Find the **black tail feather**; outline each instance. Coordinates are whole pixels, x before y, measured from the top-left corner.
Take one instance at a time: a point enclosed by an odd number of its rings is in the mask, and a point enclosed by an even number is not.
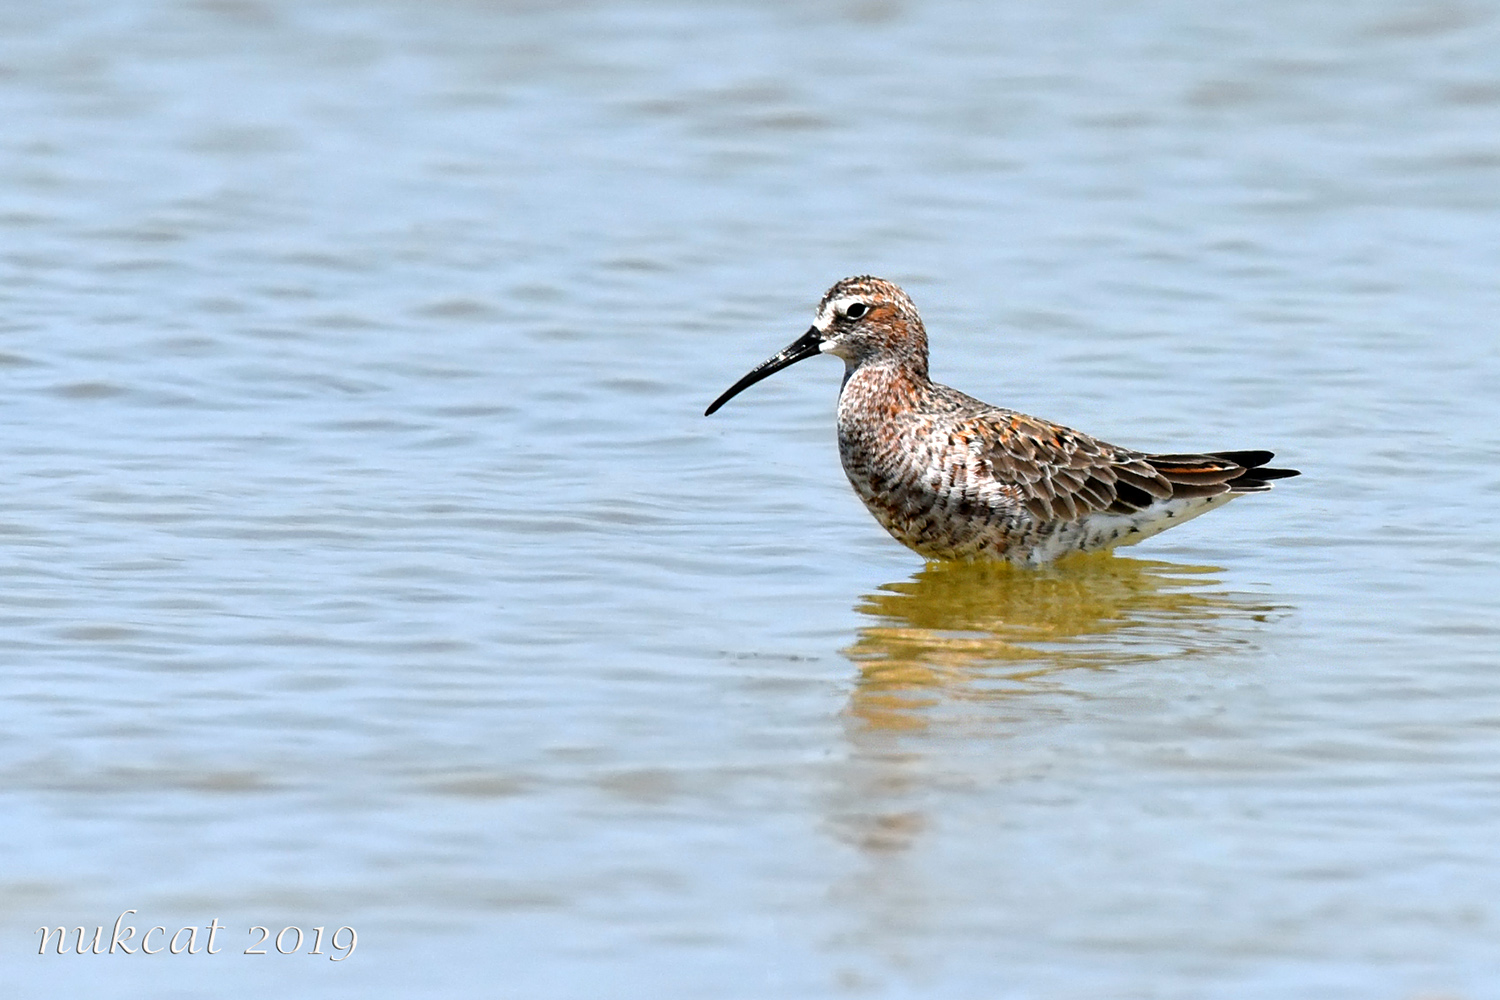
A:
[[[1150,455],[1146,459],[1172,487],[1174,498],[1215,496],[1226,492],[1243,493],[1269,490],[1271,481],[1300,475],[1299,470],[1271,468],[1265,465],[1274,457],[1273,452],[1261,450],[1240,450],[1195,454]]]

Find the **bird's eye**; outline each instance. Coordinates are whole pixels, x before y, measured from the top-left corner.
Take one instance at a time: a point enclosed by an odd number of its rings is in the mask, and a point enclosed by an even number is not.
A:
[[[852,320],[857,320],[863,317],[868,311],[869,307],[865,303],[857,302],[852,304],[846,309],[845,314],[846,318]]]

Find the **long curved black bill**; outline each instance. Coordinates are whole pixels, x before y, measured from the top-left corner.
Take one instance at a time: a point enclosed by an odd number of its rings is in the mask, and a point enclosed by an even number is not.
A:
[[[802,360],[819,354],[822,335],[814,325],[802,336],[775,355],[753,369],[716,399],[705,411],[705,416],[712,415],[728,401],[748,387]]]

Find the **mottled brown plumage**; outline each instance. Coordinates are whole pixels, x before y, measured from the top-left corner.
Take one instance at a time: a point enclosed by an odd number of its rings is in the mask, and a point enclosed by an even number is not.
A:
[[[823,296],[814,325],[801,338],[742,378],[707,409],[708,415],[748,386],[804,358],[823,352],[841,357],[847,365],[837,413],[841,461],[851,483],[877,520],[899,541],[930,559],[994,559],[1039,566],[1066,554],[1132,544],[1245,493],[1269,490],[1271,480],[1298,475],[1296,470],[1269,468],[1270,451],[1153,455],[1112,445],[1071,429],[984,402],[929,380],[925,328],[910,298],[893,283],[867,276],[841,280]]]

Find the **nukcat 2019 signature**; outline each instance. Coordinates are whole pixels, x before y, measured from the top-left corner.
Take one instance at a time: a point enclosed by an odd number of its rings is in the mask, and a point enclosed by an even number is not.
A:
[[[125,924],[126,918],[138,911],[127,908],[115,921],[107,936],[105,925],[98,925],[89,938],[87,927],[41,926],[36,931],[40,938],[38,954],[111,954],[214,954],[225,952],[226,946],[219,933],[231,930],[213,917],[207,925],[185,925],[169,936],[166,925],[151,926],[137,938],[137,926]],[[306,934],[300,926],[285,926],[273,936],[270,926],[254,925],[247,930],[250,941],[241,953],[246,955],[291,954],[326,955],[332,961],[342,961],[353,955],[357,944],[357,933],[353,927],[344,924],[328,935],[326,926],[311,927]],[[55,946],[55,951],[49,952],[49,945]]]

